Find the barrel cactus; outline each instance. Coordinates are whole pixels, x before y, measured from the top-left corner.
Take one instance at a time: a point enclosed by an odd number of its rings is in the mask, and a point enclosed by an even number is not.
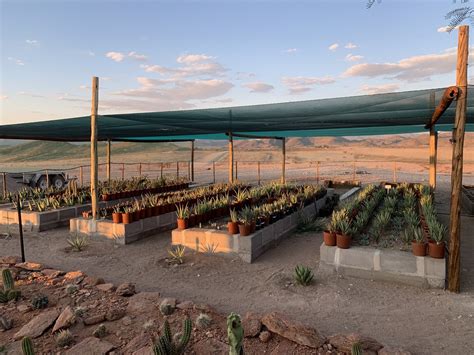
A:
[[[360,343],[357,342],[353,344],[351,350],[351,355],[362,355],[363,353],[362,347]]]
[[[23,355],[33,355],[35,354],[32,340],[28,337],[24,337],[21,342],[21,344]]]
[[[34,296],[31,302],[34,309],[42,309],[47,307],[49,303],[49,300],[47,296],[45,295],[40,294],[35,296]]]
[[[6,269],[2,270],[2,275],[4,290],[6,291],[14,289],[14,282],[12,274],[10,270],[9,269]]]
[[[159,339],[159,340],[154,346],[153,350],[155,355],[179,355],[184,354],[185,349],[190,340],[192,328],[192,322],[188,316],[183,323],[183,329],[182,334],[176,345],[171,332],[170,326],[168,320],[165,320],[163,330],[163,335]]]
[[[227,329],[229,344],[229,355],[244,355],[243,346],[244,331],[241,322],[240,316],[238,314],[232,313],[227,317]]]

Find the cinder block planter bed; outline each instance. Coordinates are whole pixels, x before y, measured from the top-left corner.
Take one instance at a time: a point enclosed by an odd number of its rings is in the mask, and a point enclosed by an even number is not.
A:
[[[447,230],[437,219],[431,191],[428,186],[408,184],[381,184],[380,188],[374,185],[366,186],[355,198],[348,201],[333,213],[323,236],[324,241],[320,248],[320,269],[333,271],[350,275],[432,287],[443,288],[445,283],[445,240]]]
[[[11,195],[12,203],[0,206],[0,223],[5,225],[18,224],[17,199],[19,195],[22,206],[22,224],[28,229],[36,232],[69,225],[69,220],[81,216],[87,217],[90,213],[91,206],[89,189],[84,188],[78,189],[75,182],[71,182],[67,189],[60,191],[44,191],[37,189],[21,190],[17,196]],[[189,188],[189,183],[182,181],[167,180],[163,179],[153,180],[142,178],[120,181],[113,181],[101,184],[98,191],[103,200],[99,203],[100,213],[105,214],[111,212],[114,206],[130,203],[131,199],[138,194],[148,194],[148,196],[165,197],[174,192],[163,192]],[[119,189],[124,189],[123,193],[114,193]]]
[[[328,192],[323,187],[303,186],[292,188],[281,194],[276,191],[270,191],[266,197],[261,196],[255,199],[250,203],[245,203],[241,206],[239,211],[231,210],[230,219],[226,216],[209,222],[201,223],[201,227],[189,228],[180,228],[172,230],[172,244],[176,246],[183,246],[196,251],[218,253],[235,257],[237,255],[244,261],[250,263],[270,248],[278,244],[280,240],[295,230],[300,218],[311,218],[317,215],[318,211],[325,205],[327,197],[332,194],[332,189]],[[266,189],[266,186],[253,189]]]

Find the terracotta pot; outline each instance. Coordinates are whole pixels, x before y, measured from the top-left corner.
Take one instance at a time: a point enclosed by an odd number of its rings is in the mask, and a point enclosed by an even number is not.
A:
[[[425,256],[426,254],[426,247],[425,243],[421,243],[414,241],[412,243],[412,251],[415,256]]]
[[[251,234],[251,230],[252,226],[249,224],[240,224],[238,225],[239,231],[240,236],[247,236]]]
[[[110,197],[110,195],[106,194],[102,194],[102,195],[101,197],[103,201],[109,201]]]
[[[159,206],[153,206],[152,209],[152,216],[158,216],[160,211]]]
[[[179,230],[183,230],[188,228],[189,219],[182,219],[178,218],[177,221],[177,227]]]
[[[140,219],[142,219],[146,218],[146,210],[144,209],[140,209],[142,210],[139,210]]]
[[[438,244],[435,242],[429,242],[428,247],[428,253],[430,257],[440,259],[444,258],[445,254],[445,244],[446,243],[442,242],[439,244]]]
[[[113,223],[121,223],[122,219],[122,214],[120,213],[114,213],[116,212],[112,213],[112,217]]]
[[[323,230],[323,239],[326,246],[336,246],[336,235],[334,232],[330,232],[325,230],[324,232]]]
[[[133,222],[133,218],[131,213],[122,213],[121,215],[122,223],[125,224],[129,224]]]
[[[336,243],[337,247],[342,249],[346,249],[350,248],[351,244],[351,238],[352,237],[337,233],[336,236]]]
[[[238,234],[239,232],[239,226],[237,222],[228,222],[227,226],[229,234]]]

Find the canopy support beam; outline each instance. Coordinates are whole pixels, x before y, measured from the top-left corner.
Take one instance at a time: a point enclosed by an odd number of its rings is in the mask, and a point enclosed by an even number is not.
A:
[[[429,184],[433,191],[436,187],[437,173],[437,160],[438,138],[438,133],[435,129],[434,125],[430,126],[429,147],[430,156],[429,161]],[[435,93],[434,91],[430,93],[430,110],[433,110],[435,106]]]
[[[281,183],[284,184],[286,183],[286,139],[284,138],[282,138],[282,170]]]
[[[91,116],[91,160],[90,164],[91,166],[90,170],[91,176],[91,195],[92,217],[93,219],[97,219],[98,215],[98,190],[97,192],[98,184],[98,164],[97,141],[98,132],[97,125],[98,103],[98,89],[99,81],[98,77],[92,77],[92,93]]]
[[[107,168],[107,180],[110,184],[111,176],[111,142],[109,138],[107,141],[106,150]]]
[[[195,142],[193,139],[191,142],[191,174],[190,179],[193,183],[194,179],[194,160],[195,146]]]
[[[231,183],[231,185],[234,181],[234,159],[233,140],[233,136],[232,132],[228,132],[227,134],[229,138],[228,148],[229,158],[229,176],[228,174],[229,183]]]
[[[456,80],[456,84],[459,89],[455,118],[453,137],[453,144],[451,182],[450,230],[449,251],[448,278],[448,289],[452,292],[460,293],[460,239],[461,219],[460,215],[461,209],[461,197],[463,165],[463,151],[466,117],[467,88],[468,78],[469,32],[469,26],[464,25],[459,27],[458,40],[458,46]]]

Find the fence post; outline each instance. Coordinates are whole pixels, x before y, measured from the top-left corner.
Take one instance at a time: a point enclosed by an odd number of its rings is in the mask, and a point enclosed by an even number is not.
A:
[[[19,228],[20,240],[20,244],[21,252],[22,262],[25,262],[24,241],[23,236],[22,222],[21,215],[21,208],[22,210],[20,196],[18,193],[17,198],[17,206],[18,220]]]
[[[353,164],[353,181],[355,184],[356,178],[356,163],[354,159]]]
[[[2,176],[3,184],[3,194],[4,198],[6,196],[8,191],[7,190],[7,185],[6,174],[4,171]]]
[[[122,163],[122,176],[121,177],[123,181],[124,179],[125,165],[126,164]]]
[[[261,183],[261,173],[260,169],[261,169],[260,165],[260,161],[257,162],[257,167],[258,181],[258,185],[262,184]]]
[[[395,184],[397,180],[397,176],[396,172],[397,168],[397,164],[398,163],[394,162],[393,175],[393,181]]]
[[[215,165],[215,161],[212,162],[213,176],[213,182],[215,185],[216,181],[216,176]]]
[[[188,161],[188,180],[191,181],[191,163],[192,162]]]
[[[79,168],[79,178],[81,187],[83,187],[83,168],[82,164]]]

